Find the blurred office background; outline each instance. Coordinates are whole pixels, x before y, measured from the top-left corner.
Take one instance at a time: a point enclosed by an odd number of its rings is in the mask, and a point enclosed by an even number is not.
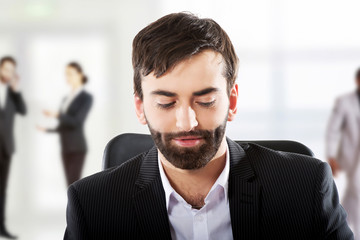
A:
[[[65,65],[70,61],[75,60],[80,62],[89,78],[89,83],[86,87],[94,96],[95,101],[86,124],[86,132],[89,148],[83,175],[87,176],[101,170],[103,150],[107,142],[119,133],[136,132],[147,133],[147,128],[139,124],[133,110],[131,51],[132,40],[136,33],[151,22],[168,13],[182,11],[190,11],[200,16],[214,18],[229,34],[240,58],[240,67],[238,80],[240,93],[239,112],[236,120],[228,125],[227,134],[234,139],[287,139],[299,141],[310,147],[318,158],[324,160],[324,135],[327,121],[335,96],[354,89],[353,77],[356,68],[360,66],[360,33],[358,29],[360,1],[335,1],[323,0],[313,1],[257,0],[253,1],[237,0],[185,0],[179,1],[155,0],[0,0],[0,56],[11,54],[17,58],[22,90],[30,112],[25,118],[18,117],[16,121],[16,153],[13,157],[8,193],[8,222],[9,230],[19,235],[21,240],[61,239],[65,228],[66,185],[60,158],[58,136],[39,132],[35,128],[36,124],[50,125],[55,123],[45,121],[41,114],[43,108],[58,110],[62,98],[68,91],[64,76]],[[341,174],[336,180],[341,195],[346,181]]]

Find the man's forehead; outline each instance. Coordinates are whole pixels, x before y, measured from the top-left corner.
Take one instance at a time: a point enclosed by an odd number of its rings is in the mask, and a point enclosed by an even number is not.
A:
[[[159,77],[155,76],[153,72],[148,75],[143,77],[142,83],[143,91],[151,92],[159,90],[159,89],[171,92],[185,92],[183,91],[194,93],[205,89],[212,88],[220,89],[226,86],[227,81],[226,80],[223,73],[223,68],[224,68],[221,54],[211,51],[204,51],[202,54],[186,60],[178,64],[170,71]]]
[[[4,62],[1,66],[1,67],[8,68],[15,68],[15,66],[12,62],[8,61]]]
[[[175,96],[186,95],[199,96],[205,95],[211,93],[217,93],[223,90],[225,91],[227,86],[227,82],[225,78],[221,79],[215,79],[209,80],[199,79],[196,83],[193,81],[186,81],[186,82],[176,79],[167,79],[167,81],[163,81],[155,78],[149,81],[147,80],[143,81],[142,87],[145,94],[146,92],[152,95],[157,95],[170,96],[168,97]]]

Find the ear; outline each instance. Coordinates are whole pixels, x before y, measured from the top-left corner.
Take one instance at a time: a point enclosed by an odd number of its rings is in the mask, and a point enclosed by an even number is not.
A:
[[[134,96],[135,109],[136,113],[138,119],[141,124],[146,125],[147,123],[144,112],[143,100],[136,94]]]
[[[355,78],[355,82],[357,87],[360,88],[360,79]]]
[[[238,92],[238,85],[239,84],[235,83],[230,92],[229,101],[230,102],[229,104],[228,121],[233,121],[237,112],[237,108]]]

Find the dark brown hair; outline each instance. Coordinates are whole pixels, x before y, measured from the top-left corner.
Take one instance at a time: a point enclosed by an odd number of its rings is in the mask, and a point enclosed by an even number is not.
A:
[[[360,68],[358,68],[355,74],[355,78],[356,80],[360,80]]]
[[[17,64],[15,59],[11,56],[5,56],[1,58],[0,61],[0,66],[1,66],[6,62],[10,62],[14,65],[16,66]]]
[[[88,82],[88,78],[87,77],[83,72],[82,68],[80,64],[76,62],[70,62],[67,66],[75,69],[78,73],[82,74],[83,78],[82,79],[82,83],[85,84]]]
[[[234,84],[237,76],[238,62],[238,58],[230,39],[226,33],[214,20],[205,18],[200,18],[190,13],[181,12],[167,15],[150,24],[139,32],[135,37],[133,41],[132,62],[134,70],[134,93],[138,95],[142,100],[143,96],[141,82],[142,76],[146,76],[152,72],[157,78],[161,76],[180,62],[206,49],[210,49],[221,54],[225,62],[224,76],[227,80],[227,84],[228,94]]]

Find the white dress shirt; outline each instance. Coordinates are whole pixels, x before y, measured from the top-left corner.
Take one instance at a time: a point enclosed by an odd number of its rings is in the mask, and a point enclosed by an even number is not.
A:
[[[77,90],[73,91],[70,92],[70,93],[65,99],[62,105],[61,106],[61,112],[64,113],[65,113],[72,102],[80,93],[84,88],[83,87],[79,87]]]
[[[5,107],[7,94],[8,85],[0,81],[0,108],[3,109]]]
[[[158,158],[158,162],[161,179],[165,192],[166,200],[166,204],[170,225],[171,236],[173,240],[208,240],[212,239],[216,240],[220,239],[222,240],[233,239],[228,196],[228,183],[230,164],[229,150],[227,145],[226,160],[225,167],[205,198],[205,205],[200,209],[193,209],[191,205],[186,202],[172,187],[165,173],[159,155]]]

